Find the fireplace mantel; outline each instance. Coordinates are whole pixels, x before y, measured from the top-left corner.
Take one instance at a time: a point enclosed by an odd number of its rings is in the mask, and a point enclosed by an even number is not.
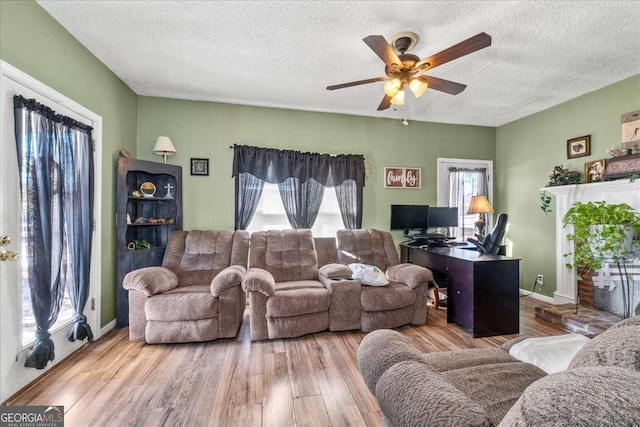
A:
[[[562,221],[565,214],[575,202],[604,201],[611,203],[626,203],[640,211],[640,180],[633,182],[626,180],[619,180],[597,183],[583,184],[549,187],[545,187],[540,190],[545,191],[555,197],[556,229],[556,290],[554,294],[554,304],[576,303],[577,297],[577,277],[575,269],[565,268],[566,261],[563,254],[573,252],[573,242],[568,241],[566,237],[569,231],[563,227]]]

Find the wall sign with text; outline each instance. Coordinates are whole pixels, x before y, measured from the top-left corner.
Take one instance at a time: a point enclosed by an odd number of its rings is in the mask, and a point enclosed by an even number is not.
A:
[[[386,167],[384,169],[384,188],[421,188],[421,168]]]

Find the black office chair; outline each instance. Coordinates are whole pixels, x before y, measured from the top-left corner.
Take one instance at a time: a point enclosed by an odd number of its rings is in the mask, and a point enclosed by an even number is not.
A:
[[[482,252],[488,254],[497,254],[500,248],[500,244],[504,236],[508,217],[507,213],[501,213],[498,217],[496,224],[490,234],[486,236],[484,240],[480,243],[477,239],[468,238],[467,241],[473,244]]]

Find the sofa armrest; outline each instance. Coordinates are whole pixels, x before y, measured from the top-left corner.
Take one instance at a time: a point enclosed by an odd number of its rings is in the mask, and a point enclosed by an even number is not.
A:
[[[241,286],[242,279],[246,271],[245,267],[238,265],[233,265],[224,269],[214,277],[210,285],[210,289],[213,296],[218,297],[225,290],[237,286]]]
[[[330,279],[337,279],[350,278],[352,274],[351,270],[348,266],[343,264],[332,263],[322,266],[318,271],[319,277],[324,277]]]
[[[147,267],[132,271],[125,275],[122,285],[126,290],[135,290],[141,292],[147,296],[150,296],[168,291],[177,288],[178,284],[178,277],[172,270],[162,267]]]
[[[413,264],[405,263],[388,267],[386,274],[389,279],[392,279],[404,284],[413,289],[423,283],[427,284],[434,281],[432,272],[427,268]]]
[[[366,335],[359,346],[357,354],[357,363],[364,380],[371,392],[375,394],[376,386],[379,380],[386,370],[398,363],[406,361],[418,361],[422,362],[423,358],[422,353],[410,343],[408,339],[403,335],[395,331],[386,329],[381,329],[370,332]]]
[[[242,288],[248,292],[260,292],[267,296],[271,296],[275,295],[275,280],[271,273],[263,269],[257,268],[250,268],[245,275],[242,281]]]
[[[488,427],[493,425],[487,413],[482,406],[459,390],[443,376],[430,370],[427,366],[422,363],[414,361],[406,361],[394,365],[387,370],[378,381],[375,394],[381,409],[392,425],[457,426],[481,426]]]

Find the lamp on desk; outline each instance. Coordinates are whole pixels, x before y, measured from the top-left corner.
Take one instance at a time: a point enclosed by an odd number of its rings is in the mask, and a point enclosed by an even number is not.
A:
[[[484,234],[486,222],[485,223],[484,215],[488,213],[492,213],[493,209],[485,195],[477,195],[472,197],[467,214],[479,214],[479,218],[475,223],[478,239],[480,241],[484,239]]]

